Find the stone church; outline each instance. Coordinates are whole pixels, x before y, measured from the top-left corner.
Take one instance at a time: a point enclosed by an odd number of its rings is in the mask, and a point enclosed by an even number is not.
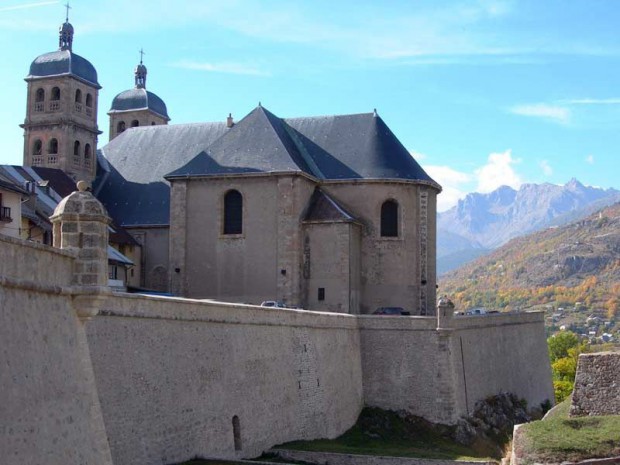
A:
[[[280,118],[260,105],[236,123],[230,115],[220,122],[167,125],[170,120],[164,100],[146,89],[147,69],[141,60],[135,70],[135,87],[117,94],[108,112],[110,141],[97,151],[97,116],[99,83],[94,65],[73,52],[74,29],[67,19],[59,30],[59,50],[38,56],[30,66],[25,124],[24,165],[61,169],[75,179],[92,180],[93,190],[117,225],[124,227],[142,246],[140,287],[182,296],[257,304],[267,300],[281,301],[288,306],[364,315],[384,306],[399,306],[414,315],[434,315],[436,295],[435,241],[436,196],[442,188],[426,174],[377,113],[295,118]]]

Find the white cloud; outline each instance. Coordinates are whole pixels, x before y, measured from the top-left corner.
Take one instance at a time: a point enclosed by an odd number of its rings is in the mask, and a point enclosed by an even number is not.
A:
[[[491,192],[501,186],[506,185],[518,189],[522,183],[521,177],[514,170],[513,165],[520,163],[521,159],[514,159],[510,150],[500,153],[491,153],[488,158],[487,164],[474,171],[477,179],[477,192],[486,193]]]
[[[413,150],[411,150],[410,153],[411,156],[417,161],[423,160],[427,158],[426,154],[421,153]]]
[[[203,62],[199,62],[188,60],[182,60],[170,64],[170,66],[184,69],[233,74],[264,76],[269,76],[270,74],[261,70],[257,66],[242,63],[230,62],[215,63]]]
[[[585,158],[585,161],[589,164],[594,164],[595,162],[594,156],[591,154]]]
[[[538,164],[542,171],[545,176],[550,176],[553,174],[553,170],[548,161],[547,160],[543,160],[538,162]]]
[[[58,0],[54,0],[56,1],[47,1],[32,3],[15,5],[11,6],[4,7],[0,7],[0,12],[16,10],[35,8],[40,6],[44,6],[58,3]]]
[[[585,98],[581,99],[573,99],[563,100],[558,103],[569,105],[616,105],[620,104],[620,98],[595,99],[589,98]]]
[[[514,106],[509,109],[511,113],[524,116],[536,117],[563,124],[567,124],[570,119],[571,113],[570,109],[557,105],[551,105],[543,103],[539,103],[537,104],[527,104]]]
[[[430,165],[426,165],[422,168],[443,187],[442,193],[438,197],[438,203],[437,207],[438,211],[444,211],[455,205],[459,199],[463,198],[467,193],[464,189],[463,185],[471,181],[472,177],[470,174],[458,171],[446,166]]]

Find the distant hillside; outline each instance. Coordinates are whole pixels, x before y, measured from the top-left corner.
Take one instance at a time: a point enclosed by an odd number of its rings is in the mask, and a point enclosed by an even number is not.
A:
[[[560,227],[556,226],[512,240],[488,255],[480,258],[457,270],[448,273],[439,279],[439,293],[449,295],[458,307],[464,309],[476,306],[481,306],[498,309],[521,309],[552,302],[561,305],[579,302],[589,307],[598,306],[609,310],[618,307],[620,294],[620,202],[580,220]]]
[[[560,225],[584,216],[603,207],[620,201],[620,191],[585,186],[574,178],[563,186],[548,184],[524,184],[518,191],[510,187],[504,186],[488,194],[473,193],[468,195],[451,209],[438,215],[437,227],[438,231],[438,272],[441,274],[504,244],[511,239],[553,225]]]

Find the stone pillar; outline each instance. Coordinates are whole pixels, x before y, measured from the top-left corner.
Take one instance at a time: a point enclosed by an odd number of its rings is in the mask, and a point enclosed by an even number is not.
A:
[[[455,307],[452,301],[446,296],[442,296],[438,301],[437,310],[437,328],[439,329],[450,328],[454,312]]]
[[[66,197],[59,203],[50,219],[53,225],[53,243],[55,247],[75,252],[76,256],[73,267],[74,305],[80,318],[87,318],[95,314],[102,299],[109,293],[108,282],[108,226],[110,219],[104,207],[91,193],[89,183],[80,180],[77,184],[78,190]]]

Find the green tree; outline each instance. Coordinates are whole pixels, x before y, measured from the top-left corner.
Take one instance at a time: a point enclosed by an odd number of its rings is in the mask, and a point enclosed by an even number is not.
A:
[[[551,363],[553,363],[557,360],[563,358],[568,357],[569,353],[569,349],[576,348],[580,345],[578,336],[570,331],[563,331],[556,334],[547,339],[550,359]]]

